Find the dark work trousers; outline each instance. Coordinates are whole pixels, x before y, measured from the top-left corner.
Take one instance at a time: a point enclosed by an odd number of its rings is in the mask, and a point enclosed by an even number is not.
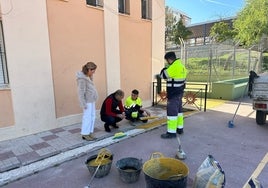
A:
[[[178,113],[182,113],[183,108],[182,107],[182,101],[183,93],[182,93],[180,94],[179,94],[169,99],[168,98],[167,105],[167,116],[178,116]]]
[[[130,109],[126,109],[125,111],[126,115],[126,119],[127,119],[133,122],[136,121],[137,121],[142,117],[144,117],[143,113],[145,112],[141,110]],[[131,116],[132,112],[135,112],[138,111],[138,114],[136,118],[134,118]],[[148,121],[149,120],[142,120],[143,123],[144,121],[144,123]]]
[[[121,121],[122,119],[118,117],[103,115],[102,114],[101,119],[102,121],[106,123],[104,124],[111,125],[115,125],[116,123]],[[119,111],[115,112],[118,114],[121,114],[121,112]]]

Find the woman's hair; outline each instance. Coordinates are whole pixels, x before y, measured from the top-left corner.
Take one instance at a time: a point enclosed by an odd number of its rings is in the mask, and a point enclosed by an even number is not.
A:
[[[82,72],[85,74],[87,74],[89,70],[94,70],[98,67],[97,66],[95,63],[91,62],[87,62],[82,68]]]

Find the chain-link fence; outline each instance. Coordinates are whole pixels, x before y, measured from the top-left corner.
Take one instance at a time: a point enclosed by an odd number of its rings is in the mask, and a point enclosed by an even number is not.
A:
[[[173,49],[178,57],[180,57],[186,66],[188,71],[187,81],[196,82],[203,82],[212,83],[210,82],[225,80],[239,78],[243,77],[247,77],[250,70],[254,70],[256,72],[260,72],[262,67],[261,62],[261,58],[262,54],[252,47],[253,48],[246,49],[242,48],[238,45],[222,44],[210,44],[208,45],[204,45],[196,46],[186,45],[181,48]]]

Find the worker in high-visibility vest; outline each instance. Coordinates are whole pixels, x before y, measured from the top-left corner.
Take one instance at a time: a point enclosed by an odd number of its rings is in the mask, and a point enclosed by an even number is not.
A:
[[[150,116],[150,112],[142,107],[142,100],[139,96],[139,92],[137,89],[133,89],[135,90],[132,90],[131,95],[127,97],[127,98],[124,105],[126,118],[127,119],[133,122],[139,120],[140,120],[141,117]],[[142,120],[142,122],[146,123],[149,120]]]
[[[176,137],[176,133],[181,134],[183,133],[184,120],[183,115],[182,103],[182,99],[185,87],[186,82],[187,70],[183,64],[182,64],[181,60],[176,58],[176,56],[175,52],[167,52],[164,57],[164,58],[167,62],[167,63],[166,67],[161,70],[160,75],[161,78],[166,80],[167,102],[167,131],[166,133],[161,135],[161,138],[174,138]]]

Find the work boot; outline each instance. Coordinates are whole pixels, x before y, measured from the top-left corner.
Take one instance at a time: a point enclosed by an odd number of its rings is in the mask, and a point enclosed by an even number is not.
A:
[[[93,141],[94,139],[89,135],[82,135],[82,139],[88,141]]]
[[[177,134],[183,134],[183,128],[177,128],[177,132],[176,130]]]
[[[111,132],[111,131],[108,124],[104,124],[105,131],[107,132]]]
[[[176,138],[176,133],[171,133],[167,132],[167,133],[161,135],[161,138],[165,139]]]
[[[115,122],[113,125],[112,123],[112,127],[117,128],[119,128],[116,124]]]

